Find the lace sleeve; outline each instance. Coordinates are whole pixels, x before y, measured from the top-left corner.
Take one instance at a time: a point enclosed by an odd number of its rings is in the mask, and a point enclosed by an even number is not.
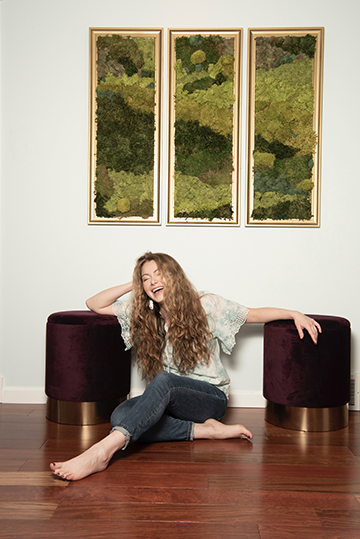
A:
[[[213,334],[220,342],[221,347],[224,353],[230,354],[236,342],[235,340],[235,336],[245,322],[249,311],[247,307],[219,296],[211,294],[207,294],[202,297],[202,303],[208,318],[209,328]]]
[[[130,300],[124,300],[118,299],[113,303],[112,307],[113,311],[117,318],[121,327],[121,335],[125,344],[125,349],[128,350],[132,347],[130,329],[131,314],[130,311]]]

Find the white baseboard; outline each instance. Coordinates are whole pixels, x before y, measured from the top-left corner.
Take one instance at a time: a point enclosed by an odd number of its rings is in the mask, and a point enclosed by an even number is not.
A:
[[[46,404],[46,396],[44,392],[44,388],[9,387],[3,387],[2,392],[2,398],[1,402],[5,403],[34,404]],[[265,408],[265,400],[260,391],[231,391],[228,407],[250,408]],[[143,393],[143,388],[132,388],[131,390],[130,397],[138,396]]]
[[[228,407],[245,408],[265,408],[265,404],[266,402],[263,396],[261,391],[230,391],[230,396],[229,400]]]
[[[2,390],[2,398],[1,402],[5,404],[46,404],[46,396],[44,392],[44,388],[14,387],[8,387],[4,386]]]

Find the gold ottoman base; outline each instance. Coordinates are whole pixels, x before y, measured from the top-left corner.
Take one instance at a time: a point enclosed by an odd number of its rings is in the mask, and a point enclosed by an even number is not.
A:
[[[320,408],[315,408],[297,407],[277,404],[267,400],[265,412],[265,420],[272,424],[286,429],[313,432],[324,432],[338,430],[347,427],[349,420],[347,404],[338,407]]]
[[[54,399],[50,397],[47,397],[46,416],[49,420],[62,424],[79,425],[91,425],[105,423],[109,423],[111,413],[119,404],[127,399],[126,397],[104,401],[92,402],[73,402]]]

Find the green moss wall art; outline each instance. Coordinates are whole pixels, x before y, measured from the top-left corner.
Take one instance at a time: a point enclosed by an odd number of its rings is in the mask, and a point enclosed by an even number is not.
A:
[[[186,30],[170,29],[169,34],[169,173],[168,200],[168,224],[209,225],[239,225],[238,196],[239,126],[241,68],[241,29],[231,30]]]
[[[247,225],[266,226],[297,226],[318,227],[320,208],[320,168],[323,50],[324,28],[283,29],[249,29],[247,163]]]
[[[90,126],[89,143],[89,201],[88,224],[116,224],[127,223],[160,224],[159,207],[161,99],[162,29],[126,29],[90,28],[90,79],[89,122]]]

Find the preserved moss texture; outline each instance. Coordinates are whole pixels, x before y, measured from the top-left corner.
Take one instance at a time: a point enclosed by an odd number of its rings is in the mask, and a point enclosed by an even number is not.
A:
[[[233,162],[233,105],[235,101],[234,88],[234,38],[226,39],[218,35],[205,37],[199,35],[188,37],[179,37],[175,39],[176,62],[175,66],[176,78],[175,109],[175,170],[174,213],[175,217],[186,218],[231,220],[233,216],[232,200]]]
[[[308,220],[312,219],[311,208],[311,194],[314,184],[312,180],[313,157],[317,143],[317,136],[313,128],[314,99],[313,76],[313,60],[316,48],[316,37],[309,35],[301,37],[291,36],[277,38],[260,37],[256,39],[255,127],[254,162],[254,209],[251,217],[256,220]]]
[[[96,216],[105,218],[128,217],[148,217],[153,215],[153,183],[155,116],[155,38],[143,38],[125,37],[117,35],[98,36],[97,43],[98,60],[97,65],[98,84],[96,89],[97,161],[95,188]]]

